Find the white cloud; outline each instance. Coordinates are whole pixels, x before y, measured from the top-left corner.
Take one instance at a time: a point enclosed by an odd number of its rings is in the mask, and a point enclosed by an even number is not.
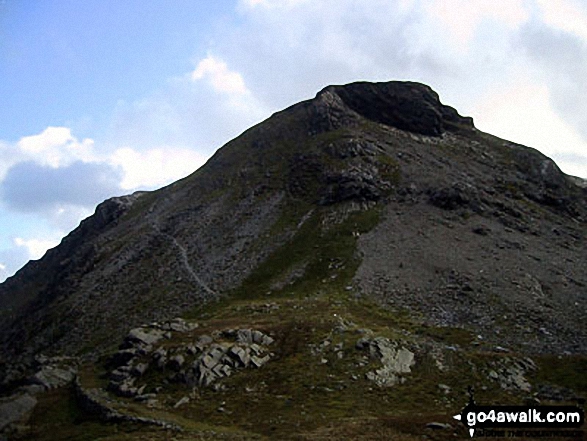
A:
[[[71,129],[64,127],[47,127],[43,132],[37,135],[22,137],[18,144],[21,149],[27,152],[34,153],[39,153],[51,148],[65,144],[70,141],[74,141],[74,138],[71,134]]]
[[[528,19],[529,13],[525,7],[523,0],[436,0],[428,4],[427,11],[430,20],[439,19],[443,22],[445,30],[449,32],[456,42],[463,49],[467,49],[480,23],[485,20],[492,20],[512,28],[517,28]]]
[[[587,177],[587,145],[578,132],[554,110],[551,101],[548,87],[543,84],[538,84],[527,79],[519,79],[498,92],[493,91],[478,103],[475,110],[476,120],[476,126],[480,129],[508,140],[538,149],[546,155],[552,157],[563,171],[569,174]],[[586,160],[582,163],[567,158],[582,158]]]
[[[81,160],[85,162],[91,161],[95,159],[95,155],[93,151],[94,141],[90,139],[79,140],[71,134],[71,129],[64,127],[48,127],[38,135],[26,136],[20,139],[17,144],[17,148],[23,156],[36,161],[37,163],[57,168],[71,163],[77,160]]]
[[[536,0],[542,12],[542,19],[544,23],[550,26],[576,35],[587,41],[587,10],[584,5],[572,0]]]
[[[30,239],[25,239],[18,237],[14,239],[14,243],[17,247],[21,247],[26,249],[28,253],[30,259],[36,260],[41,258],[45,253],[49,249],[54,247],[59,244],[59,240],[53,239],[38,239],[34,238]]]
[[[290,8],[298,5],[304,3],[306,3],[310,0],[240,0],[239,4],[247,8],[254,8],[260,6],[266,8]]]
[[[205,162],[206,156],[190,149],[165,147],[152,149],[145,151],[138,151],[129,147],[117,149],[109,160],[114,165],[122,166],[124,173],[124,177],[121,186],[124,190],[133,190],[139,188],[153,188],[168,184],[192,173]]]
[[[192,81],[197,81],[206,78],[216,91],[231,94],[244,94],[248,93],[245,83],[240,73],[230,70],[225,62],[212,56],[208,56],[200,61],[191,75]]]
[[[0,271],[5,271],[6,269],[6,265],[2,263],[0,263]]]

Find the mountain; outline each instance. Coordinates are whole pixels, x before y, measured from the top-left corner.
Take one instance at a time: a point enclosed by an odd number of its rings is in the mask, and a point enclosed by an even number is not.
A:
[[[413,82],[359,83],[326,87],[313,98],[278,112],[219,149],[205,165],[188,177],[159,190],[108,199],[57,246],[0,285],[1,390],[12,397],[32,394],[31,383],[53,391],[37,396],[31,424],[37,440],[52,421],[50,399],[63,405],[74,399],[60,388],[52,390],[56,373],[77,372],[76,388],[92,383],[97,389],[133,403],[131,414],[155,421],[153,406],[174,427],[211,437],[300,436],[304,439],[368,438],[367,426],[384,436],[417,436],[430,429],[422,420],[412,432],[413,421],[382,410],[390,406],[403,415],[431,399],[431,418],[455,414],[465,403],[466,382],[477,385],[483,395],[516,402],[542,392],[542,399],[570,399],[587,391],[580,373],[586,367],[587,257],[587,189],[584,180],[564,175],[552,160],[535,150],[477,131],[472,119],[443,104],[430,87]],[[136,398],[149,389],[159,396],[149,408]],[[236,386],[257,398],[243,402],[234,398]],[[422,387],[413,391],[409,374],[419,378]],[[228,366],[221,375],[206,364]],[[186,421],[195,419],[210,427],[193,427]],[[184,396],[177,385],[184,385],[193,394]],[[132,384],[149,380],[141,392]],[[116,420],[131,432],[132,423]],[[203,408],[202,396],[215,408]],[[407,401],[396,396],[399,387]]]

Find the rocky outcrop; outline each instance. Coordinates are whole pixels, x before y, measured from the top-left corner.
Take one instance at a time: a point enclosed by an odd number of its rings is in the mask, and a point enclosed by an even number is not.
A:
[[[392,386],[405,381],[405,377],[403,375],[411,372],[411,367],[415,364],[414,353],[397,342],[388,339],[383,337],[376,337],[372,339],[363,337],[356,342],[356,348],[362,350],[368,350],[371,358],[381,362],[382,367],[366,374],[366,378],[374,382],[381,387],[385,387]]]
[[[64,386],[72,382],[76,373],[76,368],[61,368],[49,365],[44,367],[36,373],[34,375],[29,381],[33,384],[41,385],[45,390],[53,389]]]
[[[343,86],[330,86],[324,90],[333,92],[340,97],[345,104],[358,114],[370,120],[403,130],[425,135],[439,136],[446,130],[454,130],[458,128],[473,128],[473,118],[460,116],[454,108],[442,104],[437,94],[429,87],[420,83],[406,82],[372,83],[358,82]]]
[[[174,332],[189,333],[198,327],[179,318],[162,325],[156,324],[133,329],[125,339],[121,349],[111,357],[109,363],[111,367],[109,389],[118,395],[124,397],[135,397],[139,401],[154,399],[147,391],[153,389],[153,385],[146,384],[142,379],[151,368],[165,375],[166,381],[186,384],[190,387],[209,387],[218,380],[231,375],[241,369],[261,367],[273,357],[267,347],[273,343],[273,338],[256,329],[231,329],[211,335],[203,334],[194,337],[191,341],[180,346],[174,345],[157,346],[156,343],[165,337],[166,328]]]
[[[500,387],[507,390],[529,392],[531,391],[532,387],[530,383],[525,376],[529,373],[536,371],[536,366],[533,360],[529,357],[523,358],[519,358],[504,357],[503,359],[496,361],[491,364],[491,368],[488,373],[489,378],[499,383]]]

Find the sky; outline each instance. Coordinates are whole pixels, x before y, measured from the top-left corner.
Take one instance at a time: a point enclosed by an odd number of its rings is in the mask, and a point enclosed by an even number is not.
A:
[[[40,258],[47,249],[55,246],[106,198],[162,187],[195,171],[223,144],[276,111],[313,96],[326,85],[363,81],[410,80],[428,84],[439,93],[442,102],[473,118],[478,129],[535,148],[554,159],[564,172],[587,179],[587,3],[583,0],[325,0],[0,0],[0,282],[31,260]]]

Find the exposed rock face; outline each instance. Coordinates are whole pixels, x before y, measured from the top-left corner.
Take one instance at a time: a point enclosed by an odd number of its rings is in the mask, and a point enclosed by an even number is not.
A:
[[[182,383],[190,387],[209,387],[218,380],[231,375],[241,369],[250,368],[260,368],[270,360],[272,356],[267,347],[273,343],[273,338],[258,330],[250,329],[226,330],[214,337],[205,334],[194,336],[190,333],[197,328],[197,324],[175,319],[163,324],[153,323],[149,325],[133,329],[124,340],[120,350],[110,357],[109,365],[114,368],[110,373],[109,389],[122,397],[135,397],[139,402],[153,398],[146,392],[154,387],[145,383],[142,379],[150,368],[165,373],[169,382]],[[162,331],[173,328],[173,333],[182,333],[193,337],[193,341],[180,346],[156,346],[163,337]]]
[[[497,362],[493,363],[493,369],[488,372],[488,377],[498,382],[503,389],[517,391],[530,392],[532,387],[528,380],[524,376],[536,370],[536,366],[532,359],[528,357],[521,359],[514,359],[506,358]]]
[[[281,111],[222,147],[201,169],[185,179],[157,191],[110,199],[97,207],[96,212],[40,260],[31,262],[0,287],[0,384],[14,384],[18,375],[30,376],[34,354],[79,354],[95,359],[131,329],[154,320],[160,323],[234,292],[258,273],[264,264],[295,243],[297,256],[303,255],[292,269],[282,257],[267,285],[286,289],[289,284],[313,275],[330,245],[301,240],[311,227],[323,235],[354,213],[380,215],[373,229],[361,232],[362,224],[340,237],[332,237],[331,244],[355,237],[360,264],[351,284],[353,292],[378,299],[383,305],[417,311],[427,322],[442,326],[467,326],[505,346],[548,352],[583,352],[587,347],[587,331],[584,326],[587,301],[586,249],[587,189],[563,174],[549,158],[529,148],[501,140],[475,130],[471,119],[442,104],[430,87],[415,83],[390,82],[327,87],[311,99]],[[182,371],[190,364],[188,355],[157,352],[169,333],[177,332],[185,325],[175,321],[157,329],[142,327],[128,337],[127,347],[118,352],[116,363],[126,364],[137,357],[160,355],[147,364]],[[191,357],[204,351],[212,342],[192,341]],[[351,266],[349,256],[342,265]],[[337,282],[326,278],[324,284]]]
[[[48,390],[60,387],[72,382],[75,376],[75,369],[64,369],[52,366],[45,366],[32,377],[31,381],[33,384],[37,384]]]
[[[397,343],[383,337],[377,337],[371,340],[364,337],[357,342],[357,348],[362,349],[368,349],[371,357],[380,361],[383,366],[379,369],[367,373],[367,378],[380,386],[392,386],[406,380],[401,374],[406,374],[411,372],[411,367],[415,364],[414,353]]]
[[[403,130],[426,135],[439,136],[446,130],[456,129],[459,125],[465,128],[473,128],[473,118],[460,116],[454,108],[441,104],[438,96],[430,87],[417,83],[401,83],[393,82],[381,84],[363,82],[342,86],[332,86],[326,89],[337,94],[348,107],[362,116],[370,120]]]

